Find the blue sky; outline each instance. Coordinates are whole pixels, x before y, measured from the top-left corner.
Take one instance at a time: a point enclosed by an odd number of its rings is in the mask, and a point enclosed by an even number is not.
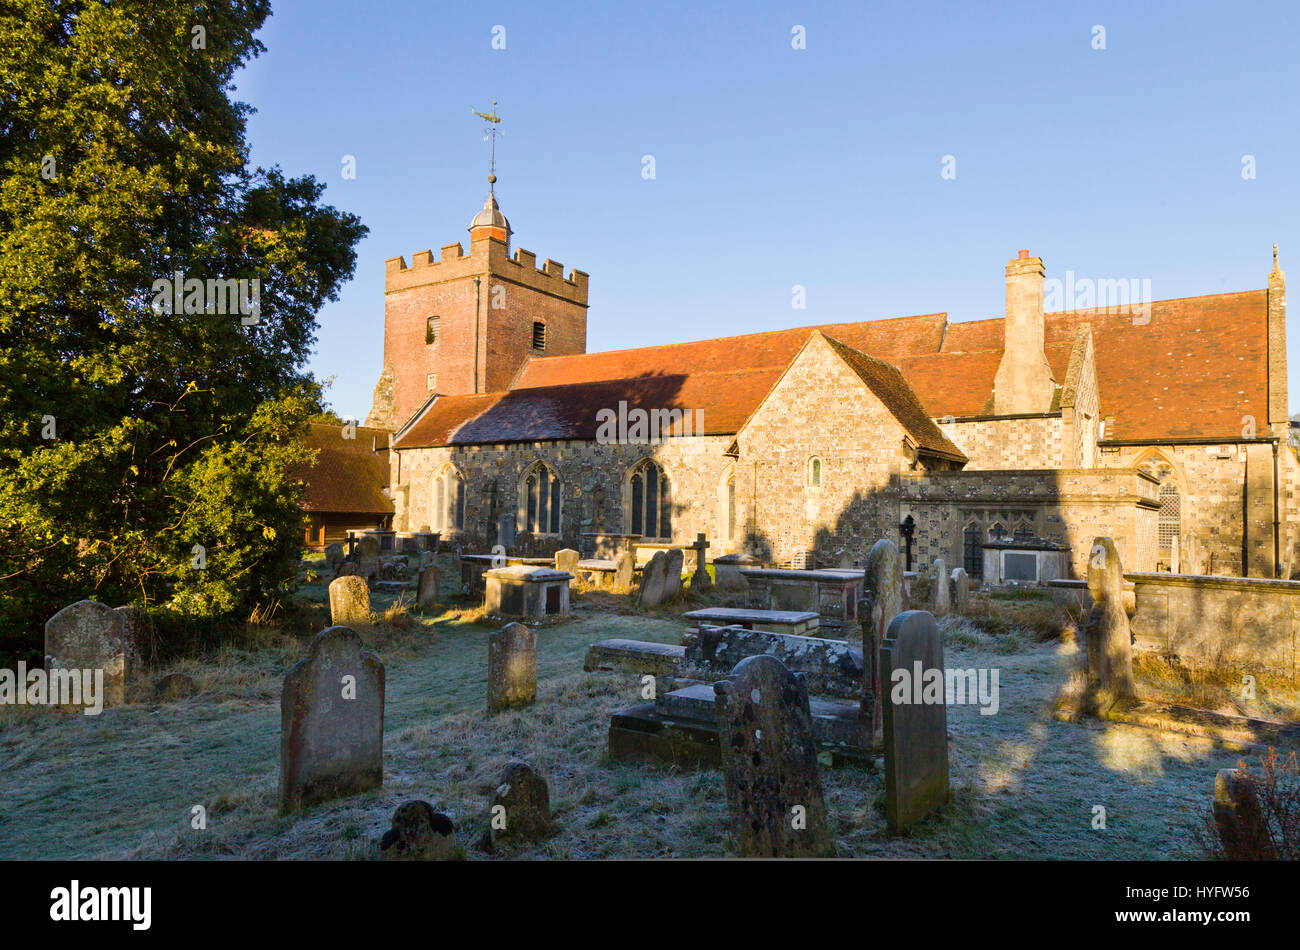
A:
[[[313,372],[336,379],[329,397],[341,415],[365,416],[382,365],[384,259],[460,240],[486,194],[488,145],[472,112],[498,100],[505,136],[498,141],[497,196],[515,231],[514,244],[591,274],[588,350],[614,349],[813,324],[947,311],[954,322],[997,316],[1003,311],[1003,265],[1023,247],[1044,258],[1048,277],[1149,280],[1155,300],[1265,287],[1275,241],[1284,267],[1300,281],[1300,134],[1293,100],[1300,83],[1293,3],[771,3],[451,4],[342,0],[281,0],[261,37],[269,50],[238,77],[236,97],[258,108],[248,125],[253,162],[321,178],[328,202],[359,215],[371,230],[341,300],[323,309]],[[1292,318],[1289,345],[1292,409],[1300,404],[1300,331]],[[794,285],[806,287],[806,310],[792,309]],[[356,157],[356,179],[342,178],[343,155]],[[654,155],[656,178],[642,178],[642,156]],[[805,27],[806,49],[791,48],[794,26]],[[505,27],[505,50],[491,48],[495,26]],[[1092,49],[1097,25],[1105,28],[1105,50]],[[1254,156],[1255,178],[1242,178],[1246,155]],[[940,177],[949,154],[957,177]]]

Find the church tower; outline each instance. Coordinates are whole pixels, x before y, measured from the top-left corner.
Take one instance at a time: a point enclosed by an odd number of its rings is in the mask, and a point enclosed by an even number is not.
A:
[[[443,246],[437,261],[429,250],[414,253],[409,267],[402,256],[386,260],[384,366],[366,425],[395,430],[404,424],[433,394],[450,395],[495,392],[507,389],[524,363],[531,357],[585,353],[588,274],[575,269],[565,278],[561,264],[547,259],[539,269],[534,252],[521,249],[510,252],[512,230],[494,195],[494,169],[486,202],[469,226],[469,254],[457,243]]]

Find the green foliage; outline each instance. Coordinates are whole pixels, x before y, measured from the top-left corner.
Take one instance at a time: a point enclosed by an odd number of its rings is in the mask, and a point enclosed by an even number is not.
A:
[[[177,0],[14,0],[0,12],[0,584],[0,650],[39,656],[41,625],[52,612],[80,597],[166,606],[201,617],[242,609],[291,581],[301,538],[300,488],[289,473],[309,458],[301,439],[305,421],[322,412],[320,386],[302,368],[315,340],[316,312],[354,272],[356,244],[366,232],[356,217],[320,203],[324,187],[310,177],[288,179],[277,169],[248,169],[244,122],[250,108],[229,98],[235,70],[264,49],[254,35],[269,14],[268,0],[218,0],[195,5]],[[158,306],[155,282],[179,271],[197,280],[259,280],[258,322],[245,325],[241,314]],[[206,569],[194,569],[194,544],[206,548]]]

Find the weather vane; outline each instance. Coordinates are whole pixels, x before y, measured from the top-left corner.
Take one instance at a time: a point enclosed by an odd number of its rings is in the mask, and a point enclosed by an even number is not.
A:
[[[496,113],[497,100],[493,100],[492,112],[484,113],[472,110],[473,114],[480,117],[490,123],[486,130],[485,141],[490,141],[491,145],[490,158],[490,172],[489,176],[490,194],[494,192],[494,184],[496,180],[495,171],[495,139],[498,134],[504,134],[497,128],[502,119]]]

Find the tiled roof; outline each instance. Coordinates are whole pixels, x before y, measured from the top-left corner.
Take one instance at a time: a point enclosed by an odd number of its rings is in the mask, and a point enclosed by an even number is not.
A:
[[[318,450],[317,461],[311,468],[294,474],[307,483],[302,506],[307,511],[319,512],[392,514],[394,510],[392,501],[381,492],[389,483],[388,430],[356,426],[354,439],[343,439],[342,426],[318,423],[311,423],[306,441],[309,447]]]
[[[627,399],[629,407],[703,409],[705,434],[734,434],[756,408],[813,331],[819,330],[846,347],[897,367],[930,419],[990,414],[993,383],[1003,349],[1003,318],[949,324],[940,313],[883,320],[818,326],[619,351],[532,359],[521,371],[511,392],[439,398],[398,435],[401,447],[595,437],[596,411]],[[1078,327],[1089,324],[1093,337],[1103,416],[1114,417],[1106,437],[1154,441],[1166,438],[1231,438],[1241,433],[1243,416],[1267,419],[1267,309],[1265,290],[1153,302],[1147,322],[1136,322],[1133,313],[1086,309],[1045,315],[1045,353],[1058,383],[1064,382]]]

